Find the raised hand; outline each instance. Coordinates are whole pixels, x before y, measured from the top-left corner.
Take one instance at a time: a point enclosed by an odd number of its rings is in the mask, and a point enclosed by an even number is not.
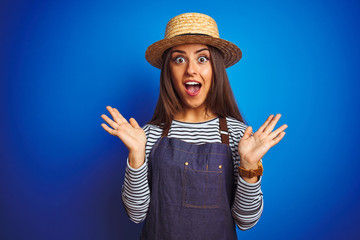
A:
[[[242,137],[239,142],[238,146],[238,150],[240,158],[240,166],[249,169],[257,169],[258,167],[257,165],[259,160],[263,157],[268,150],[275,145],[284,137],[285,133],[284,131],[288,126],[285,124],[280,127],[274,131],[272,131],[280,118],[282,114],[277,114],[276,116],[270,115],[263,125],[252,135],[252,127],[250,126],[246,129]]]
[[[129,122],[121,115],[117,109],[107,106],[106,108],[110,113],[114,121],[112,120],[104,114],[100,116],[111,126],[111,128],[104,123],[101,124],[105,131],[106,131],[112,135],[119,137],[128,149],[129,151],[129,162],[132,167],[137,168],[141,166],[144,161],[145,157],[145,146],[147,139],[144,131],[138,124],[134,118],[130,118]]]

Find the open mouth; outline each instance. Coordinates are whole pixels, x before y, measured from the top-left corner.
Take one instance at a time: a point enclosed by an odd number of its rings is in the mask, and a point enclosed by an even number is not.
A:
[[[199,92],[201,88],[202,84],[198,82],[192,81],[187,81],[185,84],[186,91],[189,95],[194,96],[196,96]]]

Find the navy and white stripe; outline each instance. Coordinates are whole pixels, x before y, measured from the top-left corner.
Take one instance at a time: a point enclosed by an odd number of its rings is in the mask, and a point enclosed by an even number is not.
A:
[[[242,230],[246,230],[252,227],[258,222],[263,210],[263,195],[261,189],[261,176],[258,182],[252,184],[245,181],[238,175],[238,166],[240,162],[240,158],[238,152],[238,144],[247,126],[243,123],[230,117],[226,117],[229,135],[229,145],[232,151],[233,162],[234,164],[235,197],[232,208],[232,214],[237,225]],[[127,163],[124,182],[122,189],[122,200],[129,218],[135,223],[139,223],[145,220],[150,200],[150,193],[147,176],[148,172],[147,164],[147,160],[153,145],[160,138],[163,130],[157,126],[148,124],[143,127],[147,138],[146,149],[145,148],[146,157],[145,162],[139,169],[134,169]],[[221,137],[219,131],[219,117],[205,122],[197,123],[187,123],[174,120],[171,125],[168,135],[169,138],[177,138],[189,143],[195,144],[216,143],[221,143]]]

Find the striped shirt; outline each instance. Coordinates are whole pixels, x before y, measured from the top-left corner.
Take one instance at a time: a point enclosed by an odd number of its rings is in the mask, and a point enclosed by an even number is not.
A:
[[[229,136],[229,145],[231,149],[234,167],[234,180],[235,192],[233,204],[231,208],[232,214],[236,224],[242,230],[246,230],[252,227],[258,222],[263,210],[263,195],[261,189],[261,176],[258,182],[254,183],[248,183],[240,177],[237,170],[240,162],[240,158],[238,152],[238,144],[247,126],[243,123],[230,117],[226,117]],[[124,183],[122,187],[122,201],[129,217],[133,222],[138,223],[142,222],[146,217],[150,201],[150,191],[148,181],[148,174],[147,161],[151,150],[155,142],[161,137],[162,129],[158,126],[146,124],[143,128],[147,137],[146,150],[145,148],[146,158],[144,163],[140,168],[136,169],[132,168],[127,159],[127,165],[125,173]],[[186,142],[194,144],[217,143],[221,143],[221,137],[219,131],[219,117],[208,121],[197,123],[190,123],[173,120],[168,135],[169,138],[177,138]]]

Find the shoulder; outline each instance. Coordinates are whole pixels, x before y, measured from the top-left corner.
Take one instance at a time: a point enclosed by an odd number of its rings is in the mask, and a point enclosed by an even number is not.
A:
[[[162,128],[156,125],[149,124],[145,124],[142,128],[143,129],[145,133],[147,138],[150,136],[161,136],[162,130]]]
[[[230,127],[235,130],[241,130],[245,131],[245,130],[248,126],[244,123],[232,117],[226,117],[227,122],[228,126],[229,127]]]
[[[240,139],[243,135],[243,134],[248,126],[244,123],[238,120],[231,117],[226,117],[229,133],[232,136],[237,139]]]

